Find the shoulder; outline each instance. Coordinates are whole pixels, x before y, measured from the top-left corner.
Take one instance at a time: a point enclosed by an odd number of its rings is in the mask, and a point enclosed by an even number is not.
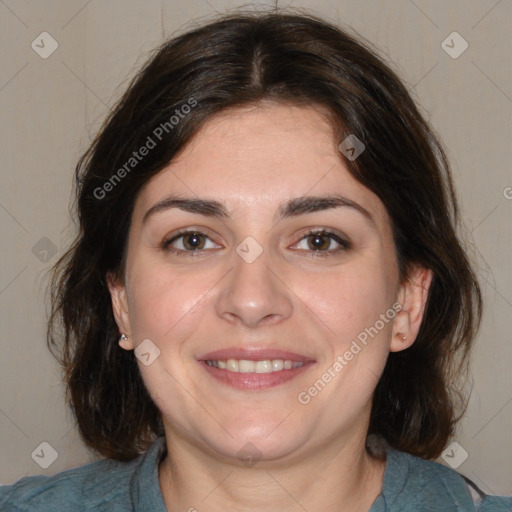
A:
[[[62,472],[52,476],[33,476],[23,478],[12,485],[0,487],[0,510],[8,512],[46,510],[49,506],[53,510],[71,510],[70,504],[80,504],[83,510],[97,510],[102,503],[113,502],[123,503],[129,495],[128,483],[135,467],[135,463],[120,463],[108,460],[100,460],[87,465]]]
[[[452,469],[436,462],[419,458],[409,454],[395,450],[388,450],[388,464],[384,478],[383,493],[387,500],[391,510],[409,510],[430,512],[450,510],[464,512],[474,511],[483,512],[512,512],[512,497],[503,497],[486,495],[473,482]]]
[[[89,464],[62,472],[52,476],[32,476],[23,478],[11,485],[0,486],[0,511],[5,512],[15,512],[50,511],[54,512],[69,511],[97,512],[101,511],[126,512],[134,509],[133,502],[138,496],[142,470],[144,464],[154,470],[157,456],[162,443],[155,443],[148,452],[129,462],[119,462],[107,459],[99,460]]]

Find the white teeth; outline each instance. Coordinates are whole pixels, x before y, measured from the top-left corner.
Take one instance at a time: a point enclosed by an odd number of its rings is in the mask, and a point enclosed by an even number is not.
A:
[[[272,369],[275,371],[279,371],[283,369],[284,368],[284,364],[283,360],[279,360],[277,359],[272,361]]]
[[[237,360],[229,359],[226,363],[226,369],[229,371],[235,372],[239,372],[239,364]]]
[[[207,360],[206,363],[210,366],[233,372],[246,373],[270,373],[283,370],[287,370],[303,366],[303,362],[293,362],[289,360],[276,359],[272,360],[261,360],[257,361],[249,360],[241,360],[229,359],[227,360]]]
[[[271,373],[273,369],[272,365],[272,361],[268,360],[262,360],[264,361],[260,361],[256,362],[255,367],[255,372],[258,373]]]
[[[254,361],[244,360],[239,360],[238,365],[238,371],[241,373],[254,373],[255,369],[255,363]]]

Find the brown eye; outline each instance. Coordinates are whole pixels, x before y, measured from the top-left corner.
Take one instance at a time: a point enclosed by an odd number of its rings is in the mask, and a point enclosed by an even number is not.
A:
[[[203,251],[220,248],[220,246],[216,244],[205,234],[201,232],[192,230],[183,231],[163,242],[161,246],[163,250],[180,255],[198,256],[205,253]]]
[[[325,235],[327,234],[318,233],[316,234],[312,234],[307,237],[308,242],[308,246],[313,250],[324,250],[328,249],[332,241],[332,237]]]
[[[351,249],[351,243],[345,240],[336,234],[325,230],[316,230],[305,234],[305,235],[295,247],[313,256],[327,256],[336,254]]]
[[[183,236],[183,245],[186,250],[200,250],[204,248],[205,242],[205,238],[203,234],[198,232],[191,232]]]

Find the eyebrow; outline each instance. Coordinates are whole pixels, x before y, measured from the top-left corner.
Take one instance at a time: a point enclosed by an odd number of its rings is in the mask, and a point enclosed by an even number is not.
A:
[[[328,195],[326,196],[304,196],[291,199],[279,206],[279,221],[286,218],[295,217],[303,214],[343,207],[351,208],[362,214],[375,228],[375,221],[370,212],[358,203],[348,198],[338,195]],[[170,196],[165,199],[157,203],[147,210],[143,217],[142,223],[145,223],[152,216],[160,212],[174,208],[180,209],[184,211],[205,216],[226,219],[231,216],[223,204],[218,201],[214,200],[195,198],[185,198],[174,196]]]

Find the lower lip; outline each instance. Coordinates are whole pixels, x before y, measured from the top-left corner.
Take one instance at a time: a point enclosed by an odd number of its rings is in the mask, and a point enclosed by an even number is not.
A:
[[[289,381],[299,375],[313,365],[314,361],[306,362],[300,367],[268,373],[244,373],[234,372],[210,366],[204,361],[199,361],[205,370],[216,379],[223,383],[238,389],[245,390],[261,390],[274,387]]]

